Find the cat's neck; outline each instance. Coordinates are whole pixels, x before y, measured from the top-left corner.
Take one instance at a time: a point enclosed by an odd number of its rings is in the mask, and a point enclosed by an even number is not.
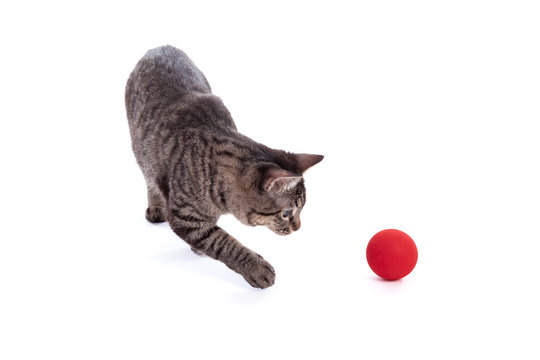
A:
[[[216,176],[219,181],[223,182],[223,190],[230,210],[241,206],[241,204],[236,204],[237,199],[243,198],[247,192],[252,192],[254,188],[258,186],[258,169],[261,164],[267,163],[272,160],[265,150],[265,147],[249,138],[234,131],[227,131],[214,138],[215,142],[213,151],[214,155],[213,162],[216,166],[217,172]]]

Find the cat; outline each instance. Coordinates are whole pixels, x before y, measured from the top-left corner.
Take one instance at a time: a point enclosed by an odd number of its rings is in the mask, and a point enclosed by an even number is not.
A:
[[[171,46],[163,46],[149,51],[141,58],[130,75],[126,85],[125,100],[133,151],[146,180],[148,196],[148,206],[145,215],[148,222],[157,223],[167,221],[174,232],[191,246],[194,252],[207,255],[222,262],[245,278],[250,285],[257,288],[267,288],[275,283],[275,269],[258,254],[244,246],[215,223],[221,215],[231,213],[244,224],[252,226],[263,225],[280,235],[286,235],[301,228],[300,213],[306,200],[303,172],[323,160],[323,155],[297,154],[269,148],[239,133],[231,116],[221,99],[213,94],[207,79],[184,52]]]

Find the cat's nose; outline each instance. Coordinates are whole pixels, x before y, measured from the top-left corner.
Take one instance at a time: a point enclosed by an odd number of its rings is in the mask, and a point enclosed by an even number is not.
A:
[[[301,222],[299,217],[298,217],[294,219],[293,220],[291,226],[292,224],[292,227],[293,231],[297,231],[301,226]]]

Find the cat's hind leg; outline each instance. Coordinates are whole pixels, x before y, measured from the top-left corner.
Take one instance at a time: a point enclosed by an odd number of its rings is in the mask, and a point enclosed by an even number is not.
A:
[[[166,201],[163,195],[157,186],[153,184],[150,184],[147,186],[148,190],[148,207],[146,210],[145,216],[148,221],[152,223],[160,223],[166,221]]]

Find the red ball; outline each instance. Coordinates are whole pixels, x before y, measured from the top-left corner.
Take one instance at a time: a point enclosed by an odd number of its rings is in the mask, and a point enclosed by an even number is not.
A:
[[[413,270],[417,262],[418,254],[417,248],[411,237],[402,231],[394,229],[387,229],[379,232],[373,236],[367,246],[366,255],[369,266],[377,275],[387,280],[395,280],[403,278]]]

